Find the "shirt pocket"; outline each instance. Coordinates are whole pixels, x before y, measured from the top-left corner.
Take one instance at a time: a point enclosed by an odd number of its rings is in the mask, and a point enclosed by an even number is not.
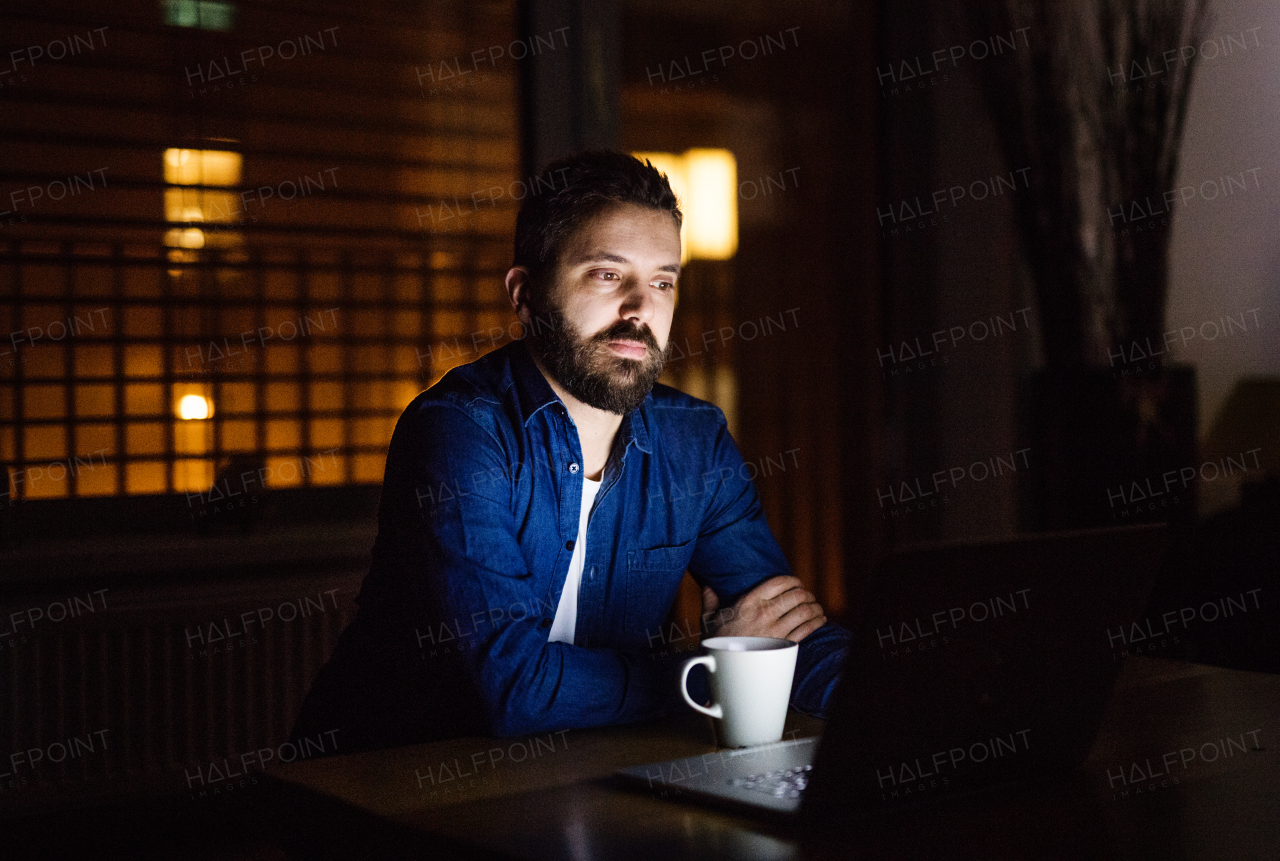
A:
[[[695,542],[691,541],[683,544],[627,552],[626,602],[624,620],[624,629],[633,633],[660,632],[667,615],[674,602],[682,578],[693,553]]]

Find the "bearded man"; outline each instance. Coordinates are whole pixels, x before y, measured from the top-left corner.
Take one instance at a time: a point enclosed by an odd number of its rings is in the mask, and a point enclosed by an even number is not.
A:
[[[295,738],[335,730],[341,752],[470,735],[510,736],[647,720],[684,708],[676,682],[684,656],[666,648],[662,631],[686,569],[703,588],[703,610],[714,634],[785,637],[800,643],[791,703],[800,710],[821,716],[831,699],[849,640],[790,572],[719,408],[657,383],[671,327],[681,260],[680,210],[665,177],[648,164],[621,153],[595,152],[571,157],[547,167],[553,188],[524,201],[517,220],[514,262],[504,282],[526,336],[450,373],[407,406],[390,443],[371,568],[358,597],[358,611],[305,702]]]

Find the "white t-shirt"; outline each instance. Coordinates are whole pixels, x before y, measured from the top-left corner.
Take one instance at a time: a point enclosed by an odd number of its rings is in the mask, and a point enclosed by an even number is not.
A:
[[[576,630],[577,606],[578,593],[585,565],[588,523],[592,506],[604,480],[592,480],[584,478],[578,531],[565,583],[547,641],[573,644]]]

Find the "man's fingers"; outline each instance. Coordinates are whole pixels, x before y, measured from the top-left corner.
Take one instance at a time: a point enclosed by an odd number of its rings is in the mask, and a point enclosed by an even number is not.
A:
[[[803,588],[801,581],[796,577],[788,575],[780,575],[766,580],[759,584],[743,596],[743,600],[764,601],[771,600],[788,591],[797,588]]]
[[[821,615],[799,626],[787,634],[785,638],[798,643],[817,630],[828,621],[826,615]]]
[[[816,602],[815,596],[802,587],[796,587],[782,592],[771,598],[748,603],[756,608],[756,612],[767,618],[780,618],[797,606]]]
[[[719,608],[719,600],[717,595],[713,589],[707,585],[702,588],[702,611],[704,616],[715,613]]]
[[[798,628],[813,619],[824,617],[823,608],[815,602],[806,602],[795,607],[788,612],[778,617],[777,622],[788,632]]]

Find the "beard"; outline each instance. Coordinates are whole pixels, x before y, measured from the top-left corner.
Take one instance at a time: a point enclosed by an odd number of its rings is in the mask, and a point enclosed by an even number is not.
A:
[[[528,328],[527,340],[531,349],[555,379],[569,393],[590,407],[624,416],[637,408],[652,389],[662,370],[666,358],[650,328],[623,319],[591,336],[579,337],[560,308],[549,302],[545,309],[535,309],[536,324]],[[642,359],[625,358],[611,352],[608,342],[621,339],[636,341],[647,346],[647,356]]]

